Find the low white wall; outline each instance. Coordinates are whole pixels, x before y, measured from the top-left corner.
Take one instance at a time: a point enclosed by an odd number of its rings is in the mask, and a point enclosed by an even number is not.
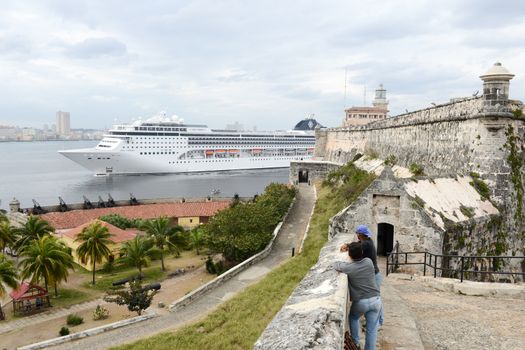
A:
[[[120,321],[108,324],[102,326],[71,334],[64,336],[51,339],[40,342],[17,348],[17,350],[31,350],[42,349],[47,347],[54,346],[71,341],[95,335],[122,327],[139,322],[141,322],[156,316],[155,312],[150,312],[150,313],[143,315]]]

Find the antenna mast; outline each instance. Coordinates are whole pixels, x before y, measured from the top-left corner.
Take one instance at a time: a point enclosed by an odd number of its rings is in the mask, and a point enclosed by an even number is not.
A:
[[[344,109],[346,109],[347,90],[347,68],[345,65],[345,76],[344,93]]]
[[[366,85],[364,85],[364,106],[366,106]]]

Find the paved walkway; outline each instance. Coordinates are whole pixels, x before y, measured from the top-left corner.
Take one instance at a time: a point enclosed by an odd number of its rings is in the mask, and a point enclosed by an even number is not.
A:
[[[224,301],[229,299],[249,285],[259,280],[269,272],[291,256],[292,247],[297,252],[306,229],[315,201],[314,187],[300,184],[296,202],[283,226],[270,255],[238,275],[234,277],[216,289],[212,290],[180,311],[159,316],[149,320],[94,336],[63,344],[49,349],[62,349],[81,350],[88,349],[92,350],[103,349],[113,346],[131,342],[148,337],[164,331],[172,330],[193,322],[214,309]]]
[[[388,321],[389,311],[399,313],[400,318],[392,319],[391,326],[383,335],[384,345],[383,349],[427,349],[450,350],[492,350],[507,349],[512,350],[525,349],[525,325],[524,321],[525,301],[514,293],[509,293],[509,289],[525,289],[523,285],[508,285],[496,283],[484,283],[477,286],[477,290],[471,286],[459,293],[448,290],[438,290],[444,285],[451,283],[450,279],[427,280],[423,277],[400,274],[393,274],[386,279],[390,293],[396,296],[397,303],[388,305],[385,300],[387,313],[386,317]],[[403,344],[403,340],[408,340],[406,334],[415,328],[416,324],[420,344],[413,343]],[[490,293],[483,294],[483,290],[495,291],[496,294]],[[389,298],[385,288],[384,298]],[[459,294],[472,292],[473,295]]]

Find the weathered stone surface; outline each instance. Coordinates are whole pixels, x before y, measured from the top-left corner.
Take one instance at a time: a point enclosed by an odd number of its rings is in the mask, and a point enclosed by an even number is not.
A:
[[[312,182],[318,180],[322,180],[330,172],[338,168],[342,165],[338,163],[321,161],[312,160],[310,161],[292,161],[290,165],[289,178],[289,183],[296,184],[299,180],[299,172],[307,172],[308,181]]]
[[[333,268],[333,263],[338,260],[345,261],[349,258],[345,253],[339,253],[339,247],[345,240],[345,236],[340,236],[327,244],[321,251],[318,263],[314,266],[294,291],[284,306],[275,317],[255,344],[254,349],[260,350],[265,349],[339,349],[343,348],[348,289],[346,275],[338,274]]]

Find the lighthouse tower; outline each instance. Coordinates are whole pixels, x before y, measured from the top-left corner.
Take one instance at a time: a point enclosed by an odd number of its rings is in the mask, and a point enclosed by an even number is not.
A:
[[[388,102],[386,98],[386,89],[384,89],[383,84],[380,84],[378,88],[375,91],[375,97],[373,101],[373,106],[379,108],[387,110],[388,108]]]

